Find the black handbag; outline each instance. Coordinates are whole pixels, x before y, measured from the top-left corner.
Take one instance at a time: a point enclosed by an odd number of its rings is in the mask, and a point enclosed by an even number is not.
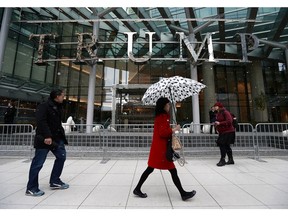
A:
[[[167,142],[166,159],[170,162],[172,162],[180,158],[180,155],[176,152],[173,150],[172,145],[172,136],[170,140],[169,138]]]

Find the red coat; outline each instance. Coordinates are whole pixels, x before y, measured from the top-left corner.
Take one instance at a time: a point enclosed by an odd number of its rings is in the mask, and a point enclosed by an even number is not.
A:
[[[216,116],[216,121],[220,122],[220,124],[216,126],[216,129],[220,135],[221,134],[231,132],[235,132],[235,128],[233,126],[232,122],[233,120],[231,115],[230,112],[223,108],[224,109],[219,110],[219,111]]]
[[[170,115],[168,114],[161,114],[157,116],[156,115],[154,122],[154,129],[151,147],[148,162],[148,166],[158,169],[171,169],[175,168],[175,166],[173,162],[169,162],[166,158],[167,141],[172,135],[172,130],[170,126]]]

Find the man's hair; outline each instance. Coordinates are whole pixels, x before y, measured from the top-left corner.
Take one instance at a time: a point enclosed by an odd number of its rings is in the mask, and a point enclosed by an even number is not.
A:
[[[62,94],[64,90],[59,88],[60,89],[55,89],[51,91],[50,96],[51,99],[55,99],[56,97],[61,95]]]

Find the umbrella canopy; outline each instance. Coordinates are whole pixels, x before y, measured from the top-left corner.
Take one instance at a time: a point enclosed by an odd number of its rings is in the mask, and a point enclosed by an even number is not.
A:
[[[172,103],[179,102],[190,96],[199,94],[199,93],[202,89],[206,87],[205,85],[197,81],[187,78],[185,78],[178,76],[168,78],[164,78],[149,87],[144,94],[143,98],[142,99],[142,103],[146,105],[155,105],[157,100],[161,97],[165,97],[169,99]]]

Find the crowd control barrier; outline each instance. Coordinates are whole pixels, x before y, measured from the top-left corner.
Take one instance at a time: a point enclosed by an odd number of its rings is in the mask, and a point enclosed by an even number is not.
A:
[[[66,135],[69,143],[67,147],[67,157],[101,158],[107,160],[115,158],[120,159],[128,159],[147,158],[149,153],[153,134],[153,124],[117,124],[106,127],[99,124],[88,125],[84,124],[74,124],[69,127],[65,126]],[[264,123],[258,124],[254,127],[248,123],[239,123],[236,133],[236,140],[232,147],[235,157],[240,156],[250,157],[258,160],[262,156],[288,156],[288,123]],[[180,131],[176,134],[180,139],[184,147],[185,158],[194,157],[220,156],[219,149],[216,144],[218,134],[216,133],[212,124],[192,124],[184,124]],[[0,155],[18,155],[33,156],[33,142],[35,134],[35,129],[32,125],[16,124],[0,124]]]

